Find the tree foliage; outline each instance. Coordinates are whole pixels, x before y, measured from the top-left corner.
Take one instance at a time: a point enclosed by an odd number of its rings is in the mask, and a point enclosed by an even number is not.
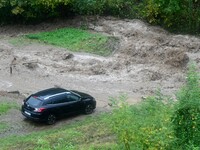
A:
[[[98,15],[102,14],[105,8],[105,2],[107,1],[103,0],[74,0],[72,4],[72,8],[75,13],[83,15],[94,15],[98,14]]]
[[[184,32],[188,32],[193,34],[198,33],[200,32],[200,1],[198,0],[145,0],[145,4],[143,16],[145,18],[151,23],[153,23],[163,25],[168,28],[181,30]]]
[[[35,1],[27,0],[0,0],[0,22],[13,22],[20,21],[27,22],[27,21],[31,22],[46,19],[44,18],[58,17],[68,13],[72,14],[85,15],[109,15],[126,18],[138,18],[147,20],[150,24],[156,24],[164,26],[164,27],[173,31],[178,31],[195,34],[200,34],[200,0],[33,0]]]
[[[196,68],[193,64],[188,71],[188,72],[186,85],[178,92],[177,97],[179,103],[178,104],[178,108],[174,115],[174,122],[173,120],[174,125],[175,133],[178,139],[178,144],[184,149],[185,146],[190,145],[196,146],[196,147],[200,145],[200,78]]]
[[[20,19],[24,21],[27,21],[32,20],[30,21],[38,20],[51,17],[53,16],[57,16],[59,13],[59,11],[57,9],[61,6],[66,6],[72,1],[70,0],[33,0],[35,1],[27,0],[0,0],[0,12],[1,22],[15,22],[19,20]]]

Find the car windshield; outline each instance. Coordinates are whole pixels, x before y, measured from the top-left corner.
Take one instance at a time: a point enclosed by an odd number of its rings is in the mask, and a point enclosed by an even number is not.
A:
[[[31,96],[27,101],[28,104],[34,107],[40,106],[41,102],[42,101],[36,98]]]

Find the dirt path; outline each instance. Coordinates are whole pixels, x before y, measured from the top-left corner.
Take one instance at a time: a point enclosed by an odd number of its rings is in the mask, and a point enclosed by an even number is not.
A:
[[[164,94],[172,94],[185,82],[185,74],[188,62],[195,61],[200,69],[200,39],[191,36],[175,35],[170,34],[163,30],[157,27],[152,27],[138,20],[120,20],[113,18],[101,18],[97,19],[91,18],[86,19],[90,30],[119,38],[119,42],[116,46],[117,49],[113,55],[109,57],[102,57],[94,55],[77,53],[71,53],[64,49],[43,44],[35,43],[19,43],[14,45],[10,43],[10,39],[23,34],[51,30],[56,28],[72,26],[77,27],[85,24],[81,18],[75,18],[74,20],[58,21],[32,26],[8,26],[0,28],[0,91],[19,91],[22,95],[26,96],[36,91],[55,86],[60,86],[69,89],[78,90],[89,93],[95,97],[98,103],[96,113],[109,109],[108,100],[110,96],[116,96],[123,92],[128,94],[130,103],[134,103],[139,101],[141,97],[153,94],[159,87]],[[45,129],[50,127],[38,126],[34,124],[24,121],[19,111],[11,111],[8,115],[0,119],[8,122],[17,123],[15,127],[3,135],[22,130],[26,132]],[[12,75],[10,75],[10,65],[14,57],[16,60],[12,70]],[[55,127],[67,123],[70,119],[65,120],[67,121],[60,122]],[[15,118],[13,121],[10,114],[15,114]],[[21,98],[16,98],[19,102],[21,102]],[[69,54],[74,56],[68,58]]]

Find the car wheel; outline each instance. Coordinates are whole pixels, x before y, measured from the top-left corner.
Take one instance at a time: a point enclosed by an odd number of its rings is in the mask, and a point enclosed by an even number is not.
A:
[[[47,118],[47,124],[50,125],[55,124],[56,120],[56,116],[52,114],[49,114]]]
[[[89,105],[86,105],[85,110],[84,109],[85,114],[91,114],[92,113],[94,109],[92,105],[91,104],[87,104]]]

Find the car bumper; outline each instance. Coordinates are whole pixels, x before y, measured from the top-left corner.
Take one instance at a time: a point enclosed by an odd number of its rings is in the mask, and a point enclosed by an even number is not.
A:
[[[31,112],[26,110],[21,110],[22,115],[31,120],[36,121],[45,121],[46,119],[45,118],[42,114],[34,113]]]

